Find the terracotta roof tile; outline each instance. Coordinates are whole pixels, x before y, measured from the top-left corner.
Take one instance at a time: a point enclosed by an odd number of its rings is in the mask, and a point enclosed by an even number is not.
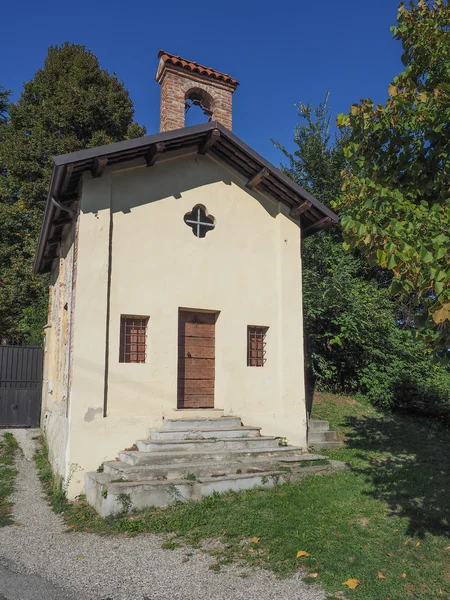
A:
[[[186,70],[190,70],[199,74],[219,80],[237,87],[239,83],[237,80],[230,76],[205,66],[201,65],[197,62],[189,61],[179,56],[174,55],[164,51],[165,50],[159,50],[158,57],[165,63],[171,64],[175,66],[180,66]]]

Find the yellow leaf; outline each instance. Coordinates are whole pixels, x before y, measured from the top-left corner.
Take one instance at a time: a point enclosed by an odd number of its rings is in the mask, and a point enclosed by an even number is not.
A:
[[[419,541],[414,545],[417,547],[419,547],[421,544],[421,542]]]
[[[82,554],[79,555],[75,558],[78,560],[80,560],[86,558],[86,556]]]
[[[406,578],[407,577],[406,573],[402,573],[402,578]]]
[[[418,94],[418,98],[420,102],[425,103],[427,100],[427,94],[424,92],[422,92]]]
[[[446,547],[445,550],[450,551],[450,545]]]
[[[251,538],[250,542],[253,543],[257,543],[261,540],[260,539],[259,537],[255,537]]]
[[[307,552],[302,550],[300,551],[298,551],[296,555],[296,558],[307,557],[311,555]]]
[[[309,577],[314,579],[318,577],[318,573],[311,573],[310,572]]]
[[[388,88],[388,92],[391,97],[395,97],[398,93],[398,88],[394,84],[390,84]]]
[[[386,578],[379,570],[377,573],[378,578],[382,580],[386,580]]]
[[[449,303],[442,305],[439,309],[434,311],[432,315],[434,322],[438,324],[443,322],[447,319],[450,320],[450,303]]]
[[[249,551],[250,553],[254,553],[256,551],[252,548],[250,548]]]
[[[350,589],[355,589],[360,583],[360,581],[354,578],[351,578],[344,582],[343,581],[343,585],[345,585]]]

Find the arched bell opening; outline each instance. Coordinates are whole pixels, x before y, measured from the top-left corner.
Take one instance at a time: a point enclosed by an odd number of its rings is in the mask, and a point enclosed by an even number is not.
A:
[[[212,98],[206,91],[199,88],[192,88],[186,92],[185,99],[185,124],[186,126],[199,124],[211,121],[213,116],[214,107],[214,103]]]

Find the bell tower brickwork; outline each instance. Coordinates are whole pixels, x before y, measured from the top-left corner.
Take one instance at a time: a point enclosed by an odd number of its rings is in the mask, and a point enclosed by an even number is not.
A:
[[[232,130],[232,96],[238,85],[237,81],[230,76],[170,54],[161,50],[158,55],[160,60],[156,77],[161,86],[160,115],[160,132],[177,129],[185,126],[185,118],[186,102],[200,105],[210,120],[218,121],[228,129]]]

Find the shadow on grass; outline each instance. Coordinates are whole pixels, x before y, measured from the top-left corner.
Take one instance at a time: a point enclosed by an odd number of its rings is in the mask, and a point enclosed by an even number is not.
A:
[[[362,474],[373,487],[369,495],[386,503],[394,514],[409,519],[408,535],[422,537],[427,533],[442,536],[450,536],[450,432],[435,421],[399,415],[381,418],[371,417],[346,417],[346,426],[351,427],[351,431],[347,433],[347,447],[353,450],[356,459],[352,467],[355,472]]]

